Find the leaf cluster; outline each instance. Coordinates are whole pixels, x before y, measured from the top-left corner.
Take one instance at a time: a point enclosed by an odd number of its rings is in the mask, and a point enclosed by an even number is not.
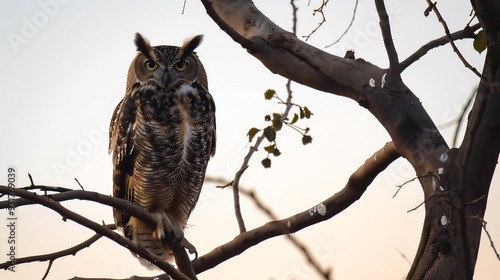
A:
[[[288,117],[289,110],[285,110],[285,113],[275,113],[269,114],[264,117],[265,122],[270,122],[270,124],[263,128],[258,128],[254,127],[250,128],[247,134],[249,142],[252,142],[257,134],[267,139],[269,145],[263,148],[267,152],[267,156],[261,162],[265,168],[269,168],[271,165],[271,160],[269,157],[271,154],[276,157],[280,156],[281,152],[278,148],[276,139],[277,137],[277,132],[281,130],[284,125],[289,127],[296,131],[302,135],[302,143],[305,145],[312,142],[312,137],[307,134],[310,130],[308,127],[302,128],[296,125],[299,120],[306,119],[310,119],[313,114],[308,107],[286,102],[277,95],[276,91],[272,89],[268,89],[264,94],[264,98],[267,100],[277,99],[279,104],[296,108],[298,110],[293,115],[291,121]]]

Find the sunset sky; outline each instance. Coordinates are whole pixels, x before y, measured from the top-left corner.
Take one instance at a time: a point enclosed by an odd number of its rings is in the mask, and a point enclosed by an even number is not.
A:
[[[272,73],[221,30],[206,13],[201,2],[191,0],[185,1],[121,0],[96,1],[56,0],[0,2],[0,60],[0,94],[2,139],[0,145],[0,185],[7,185],[7,167],[17,168],[18,186],[29,185],[28,172],[32,175],[35,183],[76,189],[80,188],[75,178],[88,190],[111,195],[112,158],[108,154],[108,130],[112,112],[125,93],[126,72],[136,52],[133,40],[135,32],[140,32],[155,45],[181,45],[186,38],[204,33],[204,41],[196,50],[208,73],[209,88],[217,107],[217,152],[209,164],[207,174],[230,181],[241,165],[250,145],[246,133],[252,127],[265,128],[264,115],[285,110],[276,100],[264,100],[264,91],[274,89],[282,98],[286,98],[285,79]],[[310,128],[312,144],[303,146],[300,134],[286,127],[277,135],[281,157],[272,157],[272,167],[265,170],[259,162],[268,154],[262,149],[254,155],[240,182],[243,187],[254,190],[266,205],[272,208],[278,217],[285,218],[311,208],[343,188],[351,174],[369,157],[391,138],[371,114],[352,100],[315,90],[293,83],[294,103],[310,108],[313,113],[312,119],[299,121],[297,125]],[[419,242],[424,213],[423,208],[407,213],[422,202],[423,194],[417,181],[405,185],[396,197],[392,198],[399,185],[416,175],[405,159],[397,159],[383,174],[379,175],[359,201],[332,219],[302,230],[294,235],[307,246],[323,268],[332,267],[335,280],[388,279],[403,279],[410,267],[402,253],[412,262]],[[479,79],[462,64],[447,44],[431,51],[403,72],[403,79],[418,97],[438,126],[454,120]],[[352,28],[338,44],[325,49],[343,33],[351,20],[355,1],[331,1],[325,9],[326,22],[307,42],[340,57],[349,49],[354,49],[357,56],[383,68],[388,65],[373,1],[360,1]],[[262,279],[291,280],[320,279],[318,274],[308,265],[302,254],[282,236],[266,241],[198,276],[200,280],[231,279]],[[17,207],[16,256],[22,257],[55,252],[76,245],[95,233],[71,221],[63,222],[59,214],[40,206]],[[157,275],[159,271],[147,271],[126,249],[102,237],[89,248],[55,261],[47,279],[67,279],[74,276],[89,277],[125,278],[134,275]],[[203,255],[234,238],[239,232],[234,214],[231,189],[216,189],[214,184],[207,183],[202,191],[199,202],[189,221],[186,236]],[[425,18],[426,1],[408,1],[386,0],[399,59],[404,59],[430,40],[443,36],[443,29],[433,13]],[[470,19],[471,6],[468,1],[442,1],[438,6],[452,32],[463,28]],[[485,219],[494,242],[500,246],[500,178],[497,171],[493,180]],[[263,13],[286,30],[292,30],[291,1],[259,0],[254,3]],[[500,274],[500,265],[484,232],[474,279],[485,280]],[[322,1],[295,0],[298,9],[298,38],[307,35],[321,22],[321,15],[311,15]],[[112,209],[92,202],[71,201],[63,205],[96,222],[113,223]],[[42,279],[48,262],[17,265],[16,272],[0,271],[0,279]],[[248,230],[270,221],[249,199],[242,197],[242,211]],[[473,50],[471,40],[456,42],[466,59],[477,69],[481,69],[484,57]],[[0,210],[0,262],[6,261],[8,252],[7,213]],[[443,128],[441,132],[450,144],[454,128]]]

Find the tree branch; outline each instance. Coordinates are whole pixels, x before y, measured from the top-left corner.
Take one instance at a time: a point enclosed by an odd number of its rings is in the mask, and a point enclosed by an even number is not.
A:
[[[420,48],[399,64],[399,68],[402,73],[410,65],[418,60],[425,55],[429,51],[434,48],[445,45],[450,42],[449,38],[446,35],[439,38],[433,40],[420,47]],[[475,35],[473,33],[481,27],[480,24],[475,24],[471,26],[467,29],[457,31],[451,34],[450,35],[451,40],[454,41],[469,38],[474,38]]]
[[[328,280],[330,279],[331,268],[322,269],[319,263],[309,251],[306,246],[293,235],[287,234],[286,237],[293,245],[299,249],[306,258],[310,265],[321,275],[323,279]],[[274,213],[271,208],[267,207],[256,195],[254,191],[244,189],[240,189],[240,191],[252,200],[256,205],[262,211],[273,221],[278,220],[278,217]]]
[[[343,189],[326,200],[310,209],[285,219],[276,221],[269,222],[262,226],[241,234],[231,241],[215,249],[193,262],[193,267],[195,272],[199,273],[212,268],[228,259],[240,254],[249,248],[267,239],[277,236],[292,233],[314,224],[327,220],[344,210],[361,197],[364,192],[378,174],[383,171],[386,167],[400,156],[396,148],[392,142],[389,142],[372,156],[351,175],[346,185]]]
[[[481,83],[484,83],[483,82],[487,84],[491,87],[490,82],[480,73],[479,73],[477,69],[468,63],[466,59],[463,56],[455,44],[453,39],[452,38],[448,27],[446,23],[436,6],[437,3],[432,3],[432,1],[430,0],[426,0],[428,4],[430,9],[436,14],[436,16],[443,27],[447,38],[453,50],[457,55],[464,65],[468,68],[481,79]]]
[[[390,24],[388,15],[385,7],[384,0],[375,0],[375,3],[380,20],[380,26],[383,39],[386,50],[388,56],[390,67],[389,66],[388,76],[393,78],[400,79],[400,75],[399,62],[398,55],[395,47],[393,38],[391,32]]]
[[[357,61],[340,57],[327,53],[300,40],[292,33],[285,30],[275,24],[259,11],[252,1],[246,0],[201,0],[207,9],[207,13],[216,21],[220,28],[233,38],[232,32],[237,32],[239,36],[253,42],[257,47],[252,49],[250,53],[262,62],[269,70],[284,77],[313,88],[358,100],[358,94],[365,88],[366,84],[361,85],[360,81],[368,82],[370,78],[380,79],[384,73],[382,69],[366,62]],[[225,24],[218,24],[219,19],[223,20]],[[241,44],[237,39],[235,41]]]
[[[16,258],[16,265],[33,262],[54,261],[59,258],[71,255],[76,255],[77,253],[85,248],[89,247],[103,236],[100,234],[96,234],[81,243],[74,246],[57,252],[46,254],[21,258]],[[4,263],[0,263],[0,269],[4,269],[10,266],[10,262],[6,262]],[[104,226],[111,230],[115,230],[116,228],[115,224],[109,224]]]
[[[326,6],[329,1],[330,0],[322,0],[322,2],[321,6],[313,11],[313,16],[315,16],[318,11],[321,15],[322,19],[320,23],[319,23],[308,35],[304,36],[301,37],[305,39],[305,41],[309,41],[308,40],[325,22],[326,24],[326,18],[323,10]],[[296,32],[293,33],[296,34]]]
[[[452,148],[456,147],[458,136],[462,122],[466,113],[468,108],[469,108],[472,103],[472,101],[477,92],[477,88],[475,88],[472,92],[471,94],[464,105],[458,118],[456,121],[456,125],[454,133],[452,138],[452,142],[451,146]]]
[[[338,39],[331,43],[324,47],[326,48],[330,47],[339,42],[348,32],[350,30],[355,19],[356,14],[359,1],[360,0],[356,0],[355,3],[355,5],[353,9],[353,12],[350,23],[349,24],[345,30],[342,34]]]
[[[202,3],[204,5],[208,15],[213,19],[216,24],[220,26],[220,28],[226,32],[234,41],[238,43],[244,48],[248,50],[248,52],[252,53],[257,51],[257,46],[250,40],[242,36],[229,25],[214,11],[213,4],[208,0],[203,0]]]
[[[99,234],[107,237],[122,246],[132,251],[150,262],[170,275],[175,279],[190,280],[190,279],[175,269],[174,267],[163,260],[143,247],[136,244],[127,238],[124,237],[104,226],[94,222],[64,207],[56,201],[47,196],[41,196],[31,192],[22,189],[16,188],[14,193],[15,195],[32,201],[37,204],[47,207],[62,215],[63,219],[69,219],[77,223],[94,231]],[[0,192],[5,194],[10,193],[9,188],[5,186],[0,186]],[[57,194],[61,196],[73,192],[82,192],[87,193],[87,191],[74,191]],[[129,203],[127,204],[137,207],[139,206]],[[151,216],[150,219],[154,219]]]
[[[293,245],[298,248],[307,260],[312,267],[326,280],[330,279],[331,269],[322,269],[320,264],[301,242],[295,236],[287,234],[286,236]],[[254,191],[248,190],[244,188],[240,188],[240,193],[245,195],[255,203],[256,207],[266,214],[272,221],[278,220],[278,217],[273,213],[272,209],[266,206],[256,195]],[[225,180],[226,179],[207,176],[205,179],[208,182],[219,184],[224,184]]]

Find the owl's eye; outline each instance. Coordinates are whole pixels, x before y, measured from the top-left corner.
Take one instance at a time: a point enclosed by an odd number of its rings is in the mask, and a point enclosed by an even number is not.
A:
[[[153,61],[148,59],[144,63],[144,67],[149,71],[153,71],[157,69],[158,68],[158,64]]]
[[[177,62],[174,66],[174,67],[177,71],[182,72],[186,70],[188,66],[188,65],[186,61],[181,61]]]

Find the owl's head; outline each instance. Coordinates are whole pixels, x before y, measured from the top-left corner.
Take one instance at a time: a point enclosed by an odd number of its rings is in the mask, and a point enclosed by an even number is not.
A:
[[[129,92],[134,84],[138,83],[142,84],[151,82],[155,83],[160,87],[166,90],[176,87],[179,83],[186,82],[190,83],[197,82],[208,91],[207,78],[204,68],[194,51],[197,46],[202,42],[203,35],[196,36],[189,40],[185,41],[181,47],[173,46],[151,46],[148,40],[144,38],[141,34],[136,33],[134,41],[138,52],[135,58],[132,62],[129,68],[127,83],[127,92]]]

